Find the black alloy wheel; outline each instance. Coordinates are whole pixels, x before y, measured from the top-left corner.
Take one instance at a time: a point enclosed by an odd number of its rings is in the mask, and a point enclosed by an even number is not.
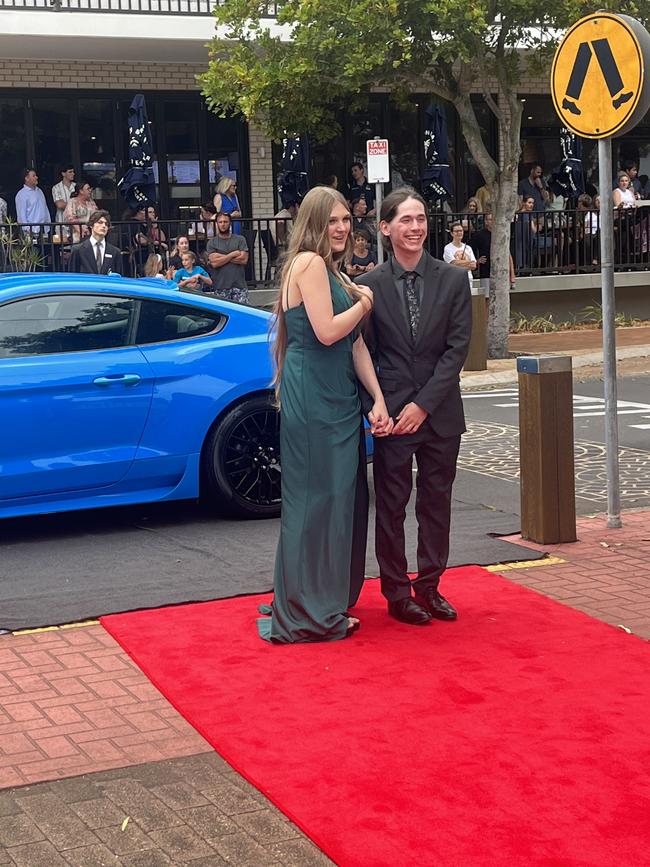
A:
[[[253,518],[274,517],[280,514],[281,490],[280,444],[280,418],[270,395],[261,395],[246,400],[229,411],[209,435],[204,454],[204,466],[210,501],[221,511],[234,515]]]

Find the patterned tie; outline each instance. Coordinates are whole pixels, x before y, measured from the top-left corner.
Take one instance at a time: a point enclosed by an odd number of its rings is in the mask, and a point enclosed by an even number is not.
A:
[[[418,292],[415,285],[417,275],[414,271],[404,272],[403,278],[404,280],[404,291],[412,340],[416,338],[418,329],[420,314],[420,301]]]
[[[101,275],[102,264],[103,260],[102,259],[102,246],[101,242],[97,242],[95,246],[96,253],[97,273]]]

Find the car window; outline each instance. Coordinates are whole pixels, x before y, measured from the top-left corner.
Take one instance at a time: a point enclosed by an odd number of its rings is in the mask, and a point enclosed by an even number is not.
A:
[[[105,349],[127,345],[135,308],[134,300],[100,295],[64,294],[13,301],[0,306],[0,358]]]
[[[195,337],[213,332],[220,329],[224,323],[226,317],[218,312],[176,303],[151,300],[141,301],[141,307],[136,338],[136,344],[146,344],[180,339],[190,337]]]

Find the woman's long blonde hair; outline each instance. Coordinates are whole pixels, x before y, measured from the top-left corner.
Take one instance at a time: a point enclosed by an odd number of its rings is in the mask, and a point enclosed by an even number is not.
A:
[[[342,204],[348,209],[348,204],[340,192],[330,187],[318,186],[309,191],[302,202],[290,234],[287,251],[280,271],[278,293],[274,307],[272,326],[275,332],[272,351],[275,367],[273,383],[276,387],[276,398],[279,403],[279,390],[283,364],[287,347],[287,334],[285,316],[283,308],[283,295],[296,257],[303,252],[313,252],[322,257],[328,270],[336,275],[352,299],[356,301],[360,296],[351,282],[339,273],[339,264],[351,257],[353,247],[352,230],[348,236],[345,250],[334,255],[331,248],[328,231],[330,217],[335,205]]]

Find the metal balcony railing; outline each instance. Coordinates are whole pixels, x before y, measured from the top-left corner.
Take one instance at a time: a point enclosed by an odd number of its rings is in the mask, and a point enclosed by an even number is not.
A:
[[[5,10],[49,11],[62,12],[95,12],[167,15],[188,15],[207,16],[211,14],[216,5],[220,5],[227,0],[0,0],[0,9]],[[267,14],[269,18],[277,17],[278,3],[272,0],[267,4]]]
[[[517,214],[511,225],[510,249],[517,276],[567,275],[591,273],[600,271],[599,211],[546,212]],[[187,235],[191,248],[202,261],[209,240],[214,233],[214,224],[198,220],[161,220],[156,223],[120,222],[114,223],[108,240],[122,251],[122,272],[128,276],[143,276],[146,261],[151,253],[160,253],[166,270],[178,236]],[[11,223],[0,226],[0,271],[67,271],[71,245],[89,234],[84,225],[45,224],[31,227]],[[252,219],[237,219],[239,233],[246,239],[249,250],[249,263],[245,271],[250,288],[265,288],[274,284],[278,265],[292,221],[274,218]],[[614,253],[616,271],[650,271],[650,208],[640,207],[614,213]],[[435,213],[430,215],[427,246],[433,256],[442,260],[444,247],[451,240],[450,228],[453,222],[461,222],[465,229],[464,241],[471,247],[473,235],[484,227],[484,215]],[[18,252],[31,249],[31,264],[26,269]]]

